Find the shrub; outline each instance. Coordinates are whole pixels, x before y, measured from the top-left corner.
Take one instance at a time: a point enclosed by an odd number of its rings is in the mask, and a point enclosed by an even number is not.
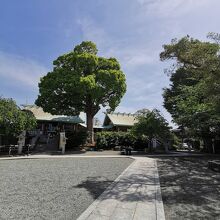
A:
[[[86,131],[77,131],[79,132],[74,131],[72,132],[67,132],[66,134],[67,140],[66,147],[67,149],[71,149],[75,147],[80,147],[80,146],[85,144],[88,136]]]
[[[99,149],[110,149],[118,145],[119,138],[118,137],[117,133],[115,132],[100,132],[96,134],[96,147]]]

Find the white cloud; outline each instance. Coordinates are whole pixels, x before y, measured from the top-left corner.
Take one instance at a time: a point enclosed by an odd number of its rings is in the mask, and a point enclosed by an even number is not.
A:
[[[138,43],[130,45],[126,43],[126,46],[120,39],[116,39],[110,36],[105,30],[107,30],[101,27],[91,19],[85,17],[82,19],[78,19],[78,22],[77,22],[81,29],[83,37],[82,36],[83,40],[90,40],[94,41],[97,45],[100,51],[102,56],[109,57],[117,57],[124,68],[136,68],[139,66],[149,64],[154,64],[158,63],[159,59],[159,49],[152,48],[152,46],[139,44]]]
[[[5,79],[12,84],[18,84],[22,86],[26,86],[30,87],[37,88],[40,77],[46,74],[48,70],[46,67],[36,62],[36,61],[12,54],[5,53],[0,51],[0,77]]]
[[[145,54],[144,52],[130,55],[129,56],[125,56],[124,61],[129,66],[135,66],[142,65],[150,63],[154,63],[155,61],[154,57],[153,56],[149,56],[151,55],[145,51]]]
[[[136,100],[141,97],[146,97],[152,90],[155,91],[155,89],[154,89],[157,85],[156,86],[156,82],[150,81],[152,82],[147,82],[147,80],[133,77],[129,76],[131,77],[126,77],[128,78],[128,82],[127,83],[129,96],[131,100]]]
[[[104,29],[103,29],[96,24],[91,18],[83,17],[84,18],[80,18],[77,20],[77,24],[79,25],[82,32],[82,40],[91,40],[97,43],[98,46],[104,45],[106,43],[107,37],[106,33],[105,33]]]
[[[159,61],[159,51],[147,46],[144,49],[142,46],[142,48],[138,45],[134,45],[136,46],[119,47],[113,47],[106,51],[106,56],[112,56],[118,58],[124,69],[131,69],[137,68],[143,65],[152,64],[157,64]]]
[[[137,0],[137,1],[140,5],[146,14],[151,15],[155,15],[159,17],[170,17],[168,18],[175,17],[179,17],[187,13],[192,11],[197,10],[201,7],[203,7],[207,5],[212,1],[209,0]]]

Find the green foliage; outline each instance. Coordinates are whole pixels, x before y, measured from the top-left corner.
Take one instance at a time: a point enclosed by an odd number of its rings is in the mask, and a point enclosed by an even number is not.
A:
[[[180,145],[181,147],[182,141],[176,134],[171,132],[170,135],[170,143],[169,150],[175,150],[179,149]]]
[[[220,59],[219,54],[220,48],[219,39],[220,39],[218,34],[211,33],[207,36],[215,42],[204,42],[191,38],[188,36],[179,40],[175,39],[170,43],[172,44],[164,45],[164,50],[160,55],[162,61],[167,60],[175,60],[168,71],[171,83],[169,88],[164,89],[164,106],[171,114],[174,120],[174,122],[188,130],[193,136],[208,137],[214,136],[219,133],[220,117],[220,96],[219,98],[220,90]]]
[[[36,120],[34,116],[31,113],[24,111],[21,110],[12,99],[10,99],[0,98],[0,132],[1,134],[10,135],[17,135],[23,131],[24,130],[29,130],[33,129],[36,125]]]
[[[87,114],[87,128],[91,133],[93,128],[92,120],[96,113],[100,110],[101,106],[108,107],[113,110],[117,107],[126,91],[126,82],[124,73],[121,71],[119,62],[114,58],[106,58],[97,56],[97,49],[95,44],[91,42],[82,42],[81,44],[76,46],[74,50],[57,58],[53,63],[55,68],[45,76],[41,78],[39,85],[39,95],[36,101],[37,105],[42,107],[45,111],[54,114],[58,114],[73,115],[78,114],[81,110]]]
[[[89,41],[84,41],[79,45],[78,45],[74,48],[74,52],[79,54],[86,53],[92,54],[96,55],[98,52],[96,45],[93,42]]]
[[[72,149],[76,147],[79,147],[85,144],[88,136],[86,131],[77,131],[79,132],[74,131],[72,132],[67,132],[66,135],[67,139],[66,148],[68,149]]]
[[[23,118],[24,122],[24,126],[25,130],[29,131],[35,128],[37,124],[36,118],[35,118],[34,114],[30,111],[26,110],[22,110]]]
[[[138,116],[138,121],[133,127],[131,132],[136,136],[138,137],[145,136],[149,138],[149,139],[156,138],[164,140],[165,139],[169,138],[170,134],[170,128],[168,123],[165,119],[160,113],[157,109],[153,109],[155,110],[144,112]]]
[[[132,146],[135,150],[147,148],[147,138],[141,137],[135,137],[132,133],[128,132],[117,132],[105,131],[103,132],[96,133],[96,147],[99,149],[111,149],[117,146],[123,147],[128,146]]]

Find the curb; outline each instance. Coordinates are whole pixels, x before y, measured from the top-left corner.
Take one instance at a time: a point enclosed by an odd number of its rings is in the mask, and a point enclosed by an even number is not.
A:
[[[69,155],[59,155],[61,156],[54,155],[56,156],[50,155],[37,156],[39,155],[35,156],[28,156],[12,157],[6,157],[0,158],[0,162],[2,160],[14,160],[31,159],[56,159],[73,158],[129,158],[133,159],[135,158],[131,156],[127,156],[123,155],[124,156],[116,155],[89,155],[85,156]]]

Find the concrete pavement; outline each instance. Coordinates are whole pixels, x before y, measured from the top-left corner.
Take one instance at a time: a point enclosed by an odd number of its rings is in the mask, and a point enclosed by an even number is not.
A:
[[[157,168],[156,160],[149,158],[142,158],[138,157],[115,181],[111,186],[107,188],[103,194],[93,203],[87,209],[78,219],[79,220],[146,220],[165,220],[163,205],[160,188],[159,178]]]

